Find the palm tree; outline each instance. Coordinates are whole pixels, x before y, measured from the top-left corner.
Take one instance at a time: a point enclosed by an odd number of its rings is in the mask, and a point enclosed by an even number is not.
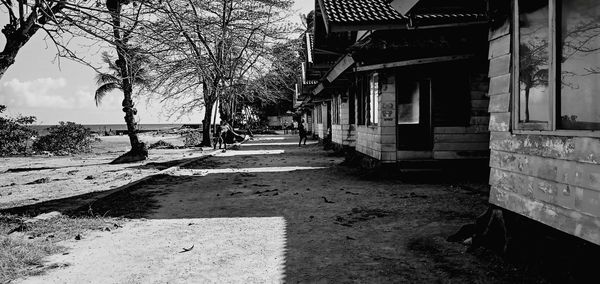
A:
[[[124,96],[123,105],[123,111],[126,113],[125,120],[132,149],[128,152],[113,161],[112,163],[122,163],[139,161],[147,158],[148,152],[145,144],[138,140],[136,123],[133,116],[138,112],[133,106],[131,95],[132,86],[146,87],[149,83],[148,74],[145,67],[149,61],[147,57],[140,54],[135,49],[131,49],[128,56],[123,58],[127,61],[123,64],[119,62],[120,59],[113,61],[109,54],[105,52],[102,55],[102,59],[108,66],[109,72],[96,74],[97,87],[94,98],[97,106],[99,106],[103,98],[110,93],[116,90],[121,90]],[[126,66],[125,72],[122,72],[121,66]]]

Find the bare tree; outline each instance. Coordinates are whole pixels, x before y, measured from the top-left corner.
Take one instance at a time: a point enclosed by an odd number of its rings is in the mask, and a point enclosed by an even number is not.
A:
[[[6,42],[4,47],[0,53],[0,80],[8,68],[15,63],[15,58],[22,47],[41,29],[51,33],[46,27],[52,22],[56,23],[56,15],[62,11],[68,1],[64,0],[37,0],[33,1],[21,0],[14,1],[8,0],[0,0],[0,12],[2,7],[6,10],[5,16],[8,16],[8,22],[2,29]]]
[[[210,131],[212,119],[211,114],[216,101],[221,106],[228,106],[235,101],[229,98],[239,96],[247,83],[260,77],[267,72],[270,63],[267,57],[269,47],[278,42],[285,40],[292,28],[284,23],[287,14],[285,10],[291,7],[292,1],[284,0],[254,0],[250,1],[234,0],[209,1],[205,0],[180,0],[163,3],[158,24],[162,33],[155,43],[156,49],[155,55],[157,60],[156,69],[155,86],[163,101],[181,101],[179,111],[184,113],[204,108],[205,112],[203,122],[203,146],[211,146]],[[220,111],[222,119],[229,119],[230,112]]]

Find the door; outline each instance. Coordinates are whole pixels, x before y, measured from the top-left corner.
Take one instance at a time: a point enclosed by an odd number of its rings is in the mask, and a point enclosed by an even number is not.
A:
[[[398,150],[416,150],[425,151],[432,150],[431,112],[431,81],[429,78],[421,79],[410,79],[398,78],[398,82],[396,91],[397,109],[397,146]]]

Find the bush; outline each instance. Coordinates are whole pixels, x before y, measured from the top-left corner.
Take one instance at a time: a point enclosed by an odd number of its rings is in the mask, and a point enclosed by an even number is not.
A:
[[[14,118],[0,116],[0,156],[19,154],[25,153],[27,149],[27,141],[33,136],[37,135],[36,131],[27,126],[30,125],[37,119],[33,116],[20,116],[20,115]],[[0,114],[6,110],[6,106],[0,104]]]
[[[41,137],[36,141],[34,142],[33,147],[35,151],[46,151],[58,154],[71,154],[85,152],[90,152],[92,143],[96,141],[95,140],[90,129],[73,122],[59,122],[59,124],[48,128],[49,134]]]
[[[193,131],[186,132],[183,136],[184,138],[184,146],[187,147],[194,147],[202,143],[202,132],[198,130]]]

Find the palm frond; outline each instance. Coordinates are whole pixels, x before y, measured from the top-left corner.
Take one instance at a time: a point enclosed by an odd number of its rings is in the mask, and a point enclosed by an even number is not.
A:
[[[120,89],[120,85],[116,83],[107,83],[105,84],[104,84],[99,87],[98,88],[95,93],[95,97],[96,106],[100,105],[102,99],[109,93],[114,90],[119,89]]]
[[[99,86],[103,85],[107,83],[116,83],[120,82],[120,79],[116,76],[112,74],[104,73],[100,73],[96,75],[96,82]]]

